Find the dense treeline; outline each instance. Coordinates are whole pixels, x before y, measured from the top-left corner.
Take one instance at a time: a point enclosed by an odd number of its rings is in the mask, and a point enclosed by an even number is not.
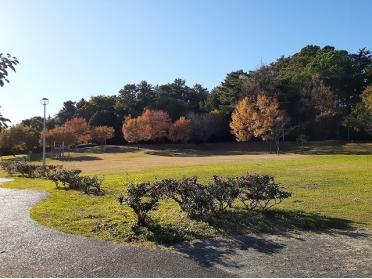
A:
[[[248,72],[241,70],[228,73],[223,82],[211,91],[199,84],[190,87],[181,79],[175,79],[172,83],[160,85],[152,85],[145,81],[138,84],[127,84],[117,94],[109,96],[103,95],[94,96],[88,100],[82,99],[76,102],[69,100],[65,102],[62,109],[52,118],[48,118],[48,128],[62,126],[68,121],[74,118],[83,118],[92,127],[101,126],[114,127],[115,134],[110,143],[121,143],[130,137],[123,136],[126,123],[141,130],[141,125],[135,126],[135,119],[144,119],[140,117],[146,110],[165,113],[172,135],[159,138],[144,137],[129,141],[165,141],[184,142],[188,141],[197,142],[234,140],[236,134],[231,124],[231,116],[238,103],[243,99],[257,107],[258,100],[272,100],[279,111],[275,128],[280,132],[280,138],[293,140],[302,134],[312,140],[335,139],[370,139],[372,131],[371,125],[372,52],[364,48],[355,53],[351,53],[328,46],[323,47],[308,45],[292,56],[282,57],[268,65],[264,65],[255,70]],[[22,125],[41,132],[43,122],[39,116],[22,121]],[[177,135],[178,131],[185,136]]]

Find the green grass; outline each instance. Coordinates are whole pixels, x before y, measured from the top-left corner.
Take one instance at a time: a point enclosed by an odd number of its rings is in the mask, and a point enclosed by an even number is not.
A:
[[[218,163],[205,165],[180,166],[141,170],[128,173],[129,179],[139,181],[160,179],[168,177],[199,176],[201,181],[207,181],[214,174],[226,176],[242,175],[248,172],[273,175],[277,180],[293,193],[292,197],[281,204],[273,211],[263,214],[253,215],[237,210],[229,212],[217,219],[190,220],[173,201],[163,201],[159,209],[151,215],[158,225],[151,232],[150,242],[161,243],[227,234],[237,234],[253,232],[258,233],[286,231],[320,231],[333,228],[350,229],[372,229],[372,155],[334,155],[324,155],[288,156],[280,160],[255,159],[240,161],[236,163]],[[134,236],[131,227],[135,222],[135,216],[129,207],[119,205],[116,201],[116,197],[125,191],[124,181],[125,177],[124,173],[105,175],[103,188],[106,192],[106,196],[98,197],[90,196],[74,191],[57,190],[51,182],[39,179],[16,178],[16,180],[2,185],[4,187],[26,189],[41,189],[50,192],[50,197],[34,206],[31,211],[32,218],[44,225],[69,233],[97,237],[110,240],[125,241],[132,240]],[[139,239],[138,241],[148,242],[148,240]]]

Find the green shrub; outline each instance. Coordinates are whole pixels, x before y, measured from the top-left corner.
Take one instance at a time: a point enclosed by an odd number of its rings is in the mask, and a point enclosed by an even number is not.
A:
[[[48,174],[47,178],[55,183],[57,189],[58,188],[63,188],[67,190],[70,189],[74,189],[78,190],[80,177],[79,176],[82,170],[74,169],[69,170],[65,169],[61,169],[48,173]],[[63,187],[60,187],[62,183]]]
[[[101,179],[96,176],[91,177],[89,176],[80,176],[81,170],[77,169],[73,169],[67,170],[68,169],[55,168],[47,172],[47,178],[55,183],[56,188],[62,188],[66,190],[77,190],[89,194],[99,195],[103,194],[101,186],[103,179]]]
[[[237,180],[230,178],[225,178],[218,176],[213,176],[213,182],[208,188],[209,193],[213,197],[214,201],[214,205],[217,207],[218,211],[222,211],[228,208],[231,208],[233,203],[238,197],[240,193],[240,188],[237,184]]]
[[[80,191],[82,191],[87,194],[102,195],[103,193],[102,188],[101,190],[101,185],[103,181],[103,179],[96,176],[91,176],[93,177],[87,176],[82,176],[78,182],[78,187]]]
[[[156,187],[149,183],[141,183],[136,185],[132,185],[128,190],[128,194],[126,198],[122,197],[124,196],[119,197],[119,202],[122,204],[126,204],[133,209],[134,212],[137,216],[137,226],[142,227],[149,227],[153,222],[149,216],[149,212],[156,209],[162,196],[156,191]]]
[[[138,221],[137,226],[149,227],[153,222],[148,216],[149,212],[156,209],[161,199],[170,198],[177,202],[182,210],[191,218],[198,217],[203,217],[225,211],[228,208],[232,208],[235,201],[240,200],[245,206],[245,210],[264,210],[273,206],[279,203],[286,198],[290,197],[291,193],[284,191],[281,186],[277,184],[272,176],[262,175],[247,175],[233,178],[225,178],[217,176],[213,176],[213,181],[207,185],[201,184],[197,182],[197,177],[184,178],[180,180],[170,179],[166,179],[153,183],[139,183],[130,187],[126,198],[122,196],[119,199],[119,203],[126,204],[132,208],[137,216]]]
[[[47,165],[44,167],[41,165],[31,164],[24,161],[22,161],[10,159],[11,160],[3,160],[0,164],[1,168],[7,171],[9,175],[14,175],[18,173],[19,174],[24,177],[33,178],[38,178],[47,177],[49,173],[61,168],[61,166],[53,165]]]
[[[235,177],[235,183],[239,188],[239,193],[238,198],[245,206],[247,210],[252,210],[259,209],[264,210],[278,204],[283,200],[291,196],[291,193],[283,190],[274,180],[273,176],[263,175],[245,175],[247,176]]]
[[[215,211],[215,208],[213,198],[208,188],[201,184],[197,183],[197,177],[192,177],[188,178],[184,178],[178,181],[177,182],[177,186],[173,188],[175,191],[168,191],[167,195],[178,203],[181,208],[188,216],[193,217],[204,214],[208,214]]]

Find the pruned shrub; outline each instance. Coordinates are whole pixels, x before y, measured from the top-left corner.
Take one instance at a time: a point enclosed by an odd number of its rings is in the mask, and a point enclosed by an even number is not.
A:
[[[149,183],[141,183],[136,185],[132,185],[128,190],[128,194],[127,197],[122,197],[124,196],[119,197],[119,202],[122,204],[126,204],[133,209],[134,212],[137,216],[137,226],[143,227],[147,227],[151,225],[152,221],[149,216],[149,212],[156,209],[160,200],[162,197],[159,192],[156,191],[156,187]]]
[[[173,188],[173,191],[168,191],[167,195],[178,203],[181,208],[188,216],[193,217],[204,214],[208,214],[215,211],[213,197],[209,191],[207,187],[197,182],[197,177],[191,177],[189,178],[184,178],[178,181],[177,182],[177,186]]]
[[[291,192],[287,192],[278,184],[277,184],[272,176],[264,175],[245,175],[247,176],[236,177],[235,180],[236,186],[237,184],[239,188],[239,192],[238,199],[245,205],[246,209],[250,210],[259,209],[264,210],[278,204],[283,200],[291,196]]]
[[[87,194],[101,195],[103,192],[101,188],[101,186],[103,179],[96,176],[82,176],[78,182],[79,186],[78,186],[80,191],[82,191]]]
[[[71,189],[79,190],[79,182],[80,178],[79,175],[81,172],[81,170],[75,169],[68,170],[66,169],[62,169],[52,172],[48,173],[48,177],[47,178],[55,183],[57,189],[58,188],[62,188],[66,189],[66,190]],[[62,183],[62,187],[61,186]]]
[[[71,170],[63,169],[56,169],[47,173],[47,178],[55,183],[56,188],[62,188],[68,190],[77,190],[89,194],[99,195],[103,193],[101,186],[103,179],[101,179],[96,176],[91,177],[89,176],[80,176],[81,170],[77,169],[69,169]],[[61,186],[62,183],[62,187]]]
[[[173,199],[190,218],[203,217],[225,211],[228,208],[232,208],[235,201],[241,201],[245,206],[245,210],[265,210],[279,203],[286,198],[290,197],[291,193],[286,191],[278,184],[274,180],[273,176],[261,175],[247,175],[243,176],[230,178],[225,178],[218,176],[214,176],[212,182],[206,185],[197,182],[197,177],[184,178],[179,180],[171,179],[166,179],[152,183],[146,182],[133,185],[129,188],[127,198],[122,197],[119,198],[120,203],[129,205],[137,215],[138,221],[137,225],[140,226],[148,227],[152,222],[148,215],[149,212],[156,209],[161,199],[168,198]]]
[[[240,185],[237,184],[238,180],[230,178],[225,178],[218,176],[213,176],[213,182],[208,188],[209,193],[213,197],[214,201],[214,205],[217,207],[218,211],[223,211],[229,207],[231,208],[234,201],[239,197],[240,191]]]
[[[57,169],[61,168],[61,166],[53,165],[47,165],[44,167],[41,165],[31,164],[23,161],[9,160],[5,160],[1,162],[1,167],[8,172],[9,175],[14,175],[18,173],[19,174],[24,177],[32,178],[36,178],[47,177],[47,173],[48,173]]]

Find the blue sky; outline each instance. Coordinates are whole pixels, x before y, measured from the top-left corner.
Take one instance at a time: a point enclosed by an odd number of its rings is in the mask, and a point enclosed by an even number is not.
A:
[[[115,94],[125,83],[136,83],[144,79],[153,84],[170,82],[178,77],[185,79],[189,85],[200,83],[210,89],[220,83],[228,72],[239,69],[252,70],[262,63],[270,63],[280,56],[293,54],[307,44],[330,45],[353,52],[363,47],[372,48],[372,1],[315,1],[303,1],[175,0],[126,1],[122,0],[44,0],[0,0],[0,52],[9,52],[21,61],[16,74],[10,74],[11,83],[0,88],[1,112],[15,123],[27,117],[42,114],[42,108],[38,100],[45,96],[51,100],[47,112],[53,116],[67,99],[77,100],[99,94]]]

